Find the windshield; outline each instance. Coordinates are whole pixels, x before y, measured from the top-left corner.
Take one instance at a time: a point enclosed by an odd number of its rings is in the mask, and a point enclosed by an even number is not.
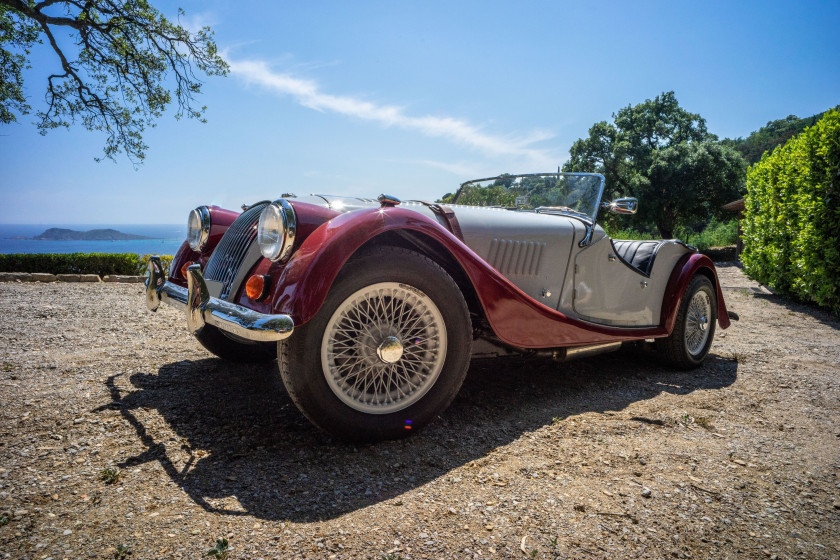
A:
[[[529,210],[546,213],[569,213],[585,217],[594,222],[596,218],[604,185],[604,176],[597,174],[573,173],[510,175],[505,174],[497,177],[469,181],[462,184],[460,189],[452,198],[451,203],[478,206],[491,206]]]

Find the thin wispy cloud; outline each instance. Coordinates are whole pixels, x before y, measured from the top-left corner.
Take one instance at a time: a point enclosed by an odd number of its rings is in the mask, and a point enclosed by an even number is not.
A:
[[[217,18],[212,12],[195,12],[197,13],[178,14],[175,19],[176,23],[192,33],[196,33],[205,27],[211,27],[218,24]]]
[[[477,177],[488,172],[486,164],[480,164],[472,162],[448,162],[429,160],[414,160],[407,162],[443,170],[462,178],[470,178]]]
[[[529,165],[549,167],[556,164],[557,159],[550,156],[548,150],[533,146],[538,143],[553,138],[553,134],[543,131],[535,131],[523,136],[489,134],[478,127],[458,118],[442,116],[414,116],[407,113],[403,107],[376,103],[344,95],[335,95],[323,92],[316,82],[275,71],[264,61],[252,60],[230,61],[231,72],[248,83],[258,85],[282,95],[289,95],[302,106],[322,112],[331,112],[375,122],[385,126],[417,131],[428,137],[444,138],[481,152],[488,156],[507,156],[525,160]]]

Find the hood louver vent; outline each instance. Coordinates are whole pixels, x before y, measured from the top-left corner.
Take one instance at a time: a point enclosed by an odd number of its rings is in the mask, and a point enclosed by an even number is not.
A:
[[[542,255],[547,243],[530,241],[517,241],[494,238],[491,243],[487,262],[502,274],[528,276],[534,276],[538,274]]]

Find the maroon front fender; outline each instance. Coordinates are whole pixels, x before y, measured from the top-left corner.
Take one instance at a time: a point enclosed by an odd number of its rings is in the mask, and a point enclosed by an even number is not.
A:
[[[692,275],[702,268],[708,268],[714,276],[714,268],[708,258],[701,255],[692,255],[679,262],[669,282],[663,307],[660,326],[648,328],[619,328],[596,325],[571,318],[534,300],[501,275],[468,247],[438,223],[416,212],[396,207],[355,211],[338,216],[314,231],[303,243],[287,265],[279,281],[271,303],[272,312],[291,314],[297,326],[307,323],[321,307],[338,273],[350,257],[367,241],[388,231],[407,230],[418,232],[434,239],[444,246],[460,264],[474,287],[489,323],[498,338],[507,344],[523,348],[546,348],[584,345],[667,336],[672,329],[681,297]],[[721,328],[727,328],[728,319],[720,290],[718,286],[719,308],[723,310],[721,314]]]
[[[186,262],[198,263],[204,269],[214,250],[228,228],[235,220],[239,216],[238,212],[224,209],[215,205],[207,206],[211,219],[211,226],[207,243],[201,252],[193,251],[189,246],[188,242],[184,241],[175,256],[170,268],[170,281],[183,287],[187,287],[187,280],[181,273],[181,269]]]

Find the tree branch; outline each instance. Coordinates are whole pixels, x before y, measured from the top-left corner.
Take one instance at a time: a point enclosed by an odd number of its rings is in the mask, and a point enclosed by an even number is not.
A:
[[[178,25],[171,23],[156,10],[144,2],[104,0],[45,0],[32,4],[25,0],[0,0],[0,4],[33,23],[21,24],[20,28],[38,30],[43,33],[58,58],[62,71],[49,75],[47,82],[47,112],[39,112],[41,132],[81,119],[84,126],[90,130],[104,130],[109,136],[104,150],[107,158],[122,150],[135,162],[144,158],[141,132],[160,116],[174,97],[177,102],[176,116],[202,117],[203,109],[194,109],[195,96],[200,93],[201,82],[194,71],[194,64],[207,75],[226,75],[228,66],[218,55],[211,33],[205,29],[194,35]],[[69,28],[78,50],[74,58],[59,45],[54,31],[60,27]],[[57,16],[44,13],[45,8],[64,6],[67,15]],[[168,76],[175,82],[171,90],[163,85]],[[37,30],[27,35],[29,41],[37,40]],[[7,110],[3,105],[3,118],[8,121]],[[22,83],[18,76],[17,85]]]

